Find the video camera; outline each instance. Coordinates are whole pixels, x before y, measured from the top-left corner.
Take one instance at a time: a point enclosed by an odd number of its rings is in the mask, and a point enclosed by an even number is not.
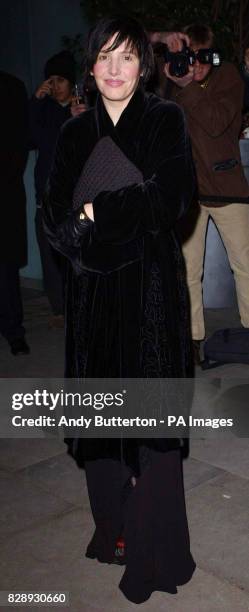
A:
[[[154,53],[158,56],[163,57],[165,63],[169,63],[169,71],[170,75],[180,78],[187,74],[190,66],[194,65],[197,59],[202,64],[210,64],[216,67],[221,65],[221,57],[219,51],[213,48],[209,48],[201,49],[196,52],[192,51],[185,43],[182,50],[178,52],[171,52],[165,43],[155,43],[153,46]]]

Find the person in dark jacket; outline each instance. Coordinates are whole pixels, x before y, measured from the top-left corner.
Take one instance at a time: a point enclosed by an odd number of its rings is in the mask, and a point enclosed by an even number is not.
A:
[[[23,82],[14,76],[1,71],[0,76],[1,121],[0,156],[1,188],[1,198],[0,249],[0,331],[9,343],[13,355],[30,353],[25,338],[25,331],[23,325],[23,310],[20,290],[19,269],[27,264],[26,206],[26,198],[23,178],[28,152],[28,103],[26,90]]]
[[[198,210],[193,210],[181,227],[191,305],[192,329],[196,358],[196,362],[200,362],[199,351],[200,342],[205,336],[202,290],[203,264],[208,221],[211,216],[218,229],[225,247],[234,276],[241,322],[244,327],[249,328],[249,188],[242,166],[239,145],[239,137],[241,126],[244,89],[242,80],[236,67],[231,63],[223,62],[217,68],[208,63],[201,63],[197,55],[195,64],[189,67],[188,73],[181,78],[170,75],[168,64],[165,68],[166,76],[176,84],[171,94],[171,99],[179,104],[185,112],[191,140],[198,181],[199,202]],[[189,25],[185,31],[190,40],[190,46],[195,53],[202,49],[212,48],[214,36],[209,27],[201,24]]]
[[[143,84],[150,76],[153,65],[152,49],[143,28],[133,19],[110,18],[100,21],[90,35],[87,54],[87,72],[95,81],[99,93],[95,107],[64,125],[60,133],[44,203],[44,217],[50,242],[68,258],[66,301],[66,378],[86,379],[99,377],[104,379],[185,377],[192,373],[191,341],[183,260],[174,229],[177,219],[184,215],[191,201],[194,187],[194,178],[191,154],[182,111],[178,106],[144,93]],[[125,544],[125,571],[120,584],[121,590],[130,601],[141,604],[156,590],[177,593],[177,586],[190,580],[195,567],[190,551],[181,468],[180,439],[117,439],[71,439],[70,450],[78,464],[85,467],[89,494],[96,530],[87,548],[86,557],[108,563],[114,563],[116,540],[123,533]]]
[[[60,128],[74,113],[76,109],[77,113],[85,111],[85,106],[82,104],[75,107],[72,103],[73,86],[75,82],[75,66],[74,61],[70,53],[63,51],[50,58],[46,63],[44,73],[45,79],[32,97],[29,103],[30,127],[30,134],[31,146],[39,151],[34,171],[37,208],[35,221],[37,238],[39,246],[42,266],[45,291],[48,297],[53,315],[51,319],[51,326],[63,326],[63,284],[62,259],[49,244],[43,228],[41,212],[41,200],[51,167],[54,149]]]

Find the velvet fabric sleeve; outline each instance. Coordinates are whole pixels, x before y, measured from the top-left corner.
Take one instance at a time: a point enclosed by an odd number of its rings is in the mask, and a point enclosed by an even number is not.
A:
[[[107,116],[107,130],[99,134],[96,128],[95,115],[90,111],[86,112],[82,118],[70,121],[62,128],[57,145],[54,161],[43,204],[45,225],[50,242],[53,246],[70,259],[76,272],[86,269],[107,273],[142,258],[142,241],[145,235],[171,230],[177,220],[187,209],[193,195],[193,168],[189,142],[186,132],[183,113],[177,105],[170,103],[163,103],[155,96],[148,100],[135,100],[136,107],[129,105],[115,128]],[[79,193],[78,206],[74,196],[81,181],[86,178],[88,162],[93,157],[98,145],[110,138],[116,146],[116,152],[112,148],[112,158],[108,153],[109,169],[113,159],[122,161],[115,163],[115,177],[111,166],[110,171],[104,171],[104,165],[98,165],[95,174],[96,180],[86,185],[82,184]],[[79,220],[79,213],[84,203],[89,201],[89,187],[93,194],[94,222]],[[134,114],[134,110],[141,118],[140,123]],[[105,130],[105,123],[102,119],[101,127]],[[123,166],[125,162],[127,168],[125,172]],[[82,196],[87,193],[87,200]]]
[[[52,168],[49,179],[47,183],[43,198],[43,220],[47,235],[53,247],[70,259],[72,263],[77,262],[79,255],[80,244],[81,240],[85,240],[87,246],[91,240],[91,226],[94,224],[89,220],[81,221],[79,216],[82,209],[82,203],[77,210],[72,208],[73,194],[80,172],[80,168],[77,164],[77,160],[76,143],[74,139],[69,125],[67,124],[61,130],[57,143]]]
[[[124,244],[148,232],[156,234],[161,230],[170,231],[177,221],[187,210],[193,197],[194,183],[194,172],[189,140],[186,130],[184,115],[177,105],[170,105],[170,108],[165,107],[165,114],[161,116],[160,126],[154,135],[153,144],[150,140],[147,144],[147,166],[150,170],[150,174],[143,182],[113,191],[104,191],[97,195],[93,202],[94,216],[97,239],[102,242],[116,244]]]
[[[94,271],[105,274],[121,268],[140,259],[142,255],[142,249],[141,240],[137,239],[129,243],[125,249],[109,244],[103,248],[96,235],[95,223],[87,219],[82,221],[79,216],[84,203],[83,186],[81,186],[80,193],[77,194],[77,188],[82,178],[82,170],[87,164],[82,156],[89,160],[92,156],[87,154],[87,146],[80,150],[79,139],[82,147],[82,133],[74,130],[74,126],[78,127],[78,123],[74,121],[63,127],[57,145],[53,166],[43,199],[43,217],[47,236],[53,247],[59,251],[70,260],[76,274],[80,274],[83,270]],[[88,198],[90,189],[97,189],[92,180],[88,190]],[[106,177],[103,177],[102,182],[106,184]],[[100,185],[101,178],[95,181]],[[141,172],[136,175],[142,177]],[[77,198],[73,200],[76,192]],[[135,167],[132,175],[134,178]],[[79,201],[82,194],[82,202]],[[99,171],[101,176],[101,167]]]

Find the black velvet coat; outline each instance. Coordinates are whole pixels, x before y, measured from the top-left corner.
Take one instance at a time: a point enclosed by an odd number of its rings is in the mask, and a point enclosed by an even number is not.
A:
[[[188,304],[183,261],[174,230],[177,221],[187,210],[193,196],[194,180],[192,161],[183,113],[177,105],[163,101],[138,89],[114,127],[100,97],[95,108],[66,123],[61,130],[44,205],[45,224],[51,243],[68,258],[66,321],[66,377],[82,378],[87,377],[184,377],[192,374],[192,364]],[[113,188],[115,159],[104,152],[97,165],[94,161],[95,147],[105,138],[110,139],[141,176],[141,180],[132,183],[119,177],[123,186]],[[86,459],[104,456],[118,457],[120,453],[120,440],[81,440],[77,452],[77,459],[80,465]],[[140,443],[165,451],[180,445],[178,440],[166,440],[127,440],[123,446],[125,461],[134,467]],[[85,198],[83,185],[81,206],[85,201],[93,201],[95,223],[79,220],[78,205],[74,196],[81,172],[93,158],[91,173],[86,173]],[[116,162],[116,178],[122,174],[123,163]]]

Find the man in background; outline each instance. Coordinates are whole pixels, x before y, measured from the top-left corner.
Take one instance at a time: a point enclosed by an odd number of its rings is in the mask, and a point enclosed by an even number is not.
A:
[[[26,200],[23,176],[26,164],[28,151],[28,113],[26,89],[23,82],[10,74],[0,71],[0,97],[1,101],[0,130],[0,162],[1,184],[1,212],[0,235],[0,331],[9,343],[12,354],[29,354],[29,348],[25,339],[25,331],[23,325],[23,312],[20,288],[19,269],[27,264],[26,210]]]
[[[205,25],[192,24],[184,30],[190,41],[190,47],[195,53],[195,63],[189,66],[187,74],[180,78],[173,76],[169,71],[169,64],[165,64],[165,75],[175,84],[170,97],[184,109],[191,139],[198,184],[198,210],[194,209],[182,223],[183,252],[185,257],[191,308],[192,334],[196,363],[200,361],[199,352],[200,342],[205,336],[205,328],[203,310],[202,283],[206,236],[208,221],[211,216],[219,232],[225,247],[234,276],[241,322],[244,327],[249,327],[249,187],[245,178],[241,162],[239,146],[239,135],[241,127],[244,87],[238,71],[231,63],[223,62],[218,68],[209,63],[203,63],[199,51],[205,49],[211,49],[214,45],[214,36],[210,28]]]

